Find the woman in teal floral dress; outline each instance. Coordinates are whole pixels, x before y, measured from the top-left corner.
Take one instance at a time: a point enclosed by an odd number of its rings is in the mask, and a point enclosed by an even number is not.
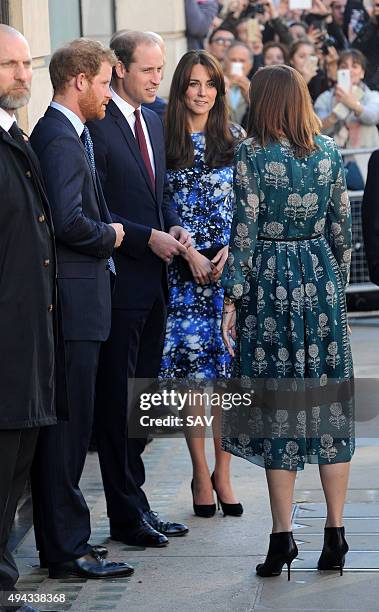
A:
[[[353,376],[344,291],[348,282],[351,251],[351,226],[349,202],[341,157],[332,139],[319,135],[319,123],[313,111],[304,79],[286,65],[261,69],[252,80],[248,137],[237,150],[234,182],[235,204],[228,262],[223,274],[224,300],[223,339],[234,358],[234,371],[244,387],[255,386],[260,379],[270,380],[278,394],[271,407],[255,405],[239,430],[233,419],[233,412],[225,418],[223,448],[266,469],[273,519],[273,529],[267,561],[256,568],[259,575],[278,575],[284,563],[289,565],[298,552],[291,531],[291,509],[295,475],[307,463],[318,463],[327,503],[327,514],[324,549],[319,561],[319,569],[342,568],[347,547],[343,532],[343,510],[347,486],[350,460],[354,451],[352,404],[351,396],[329,398],[334,383],[344,383],[348,390]],[[304,391],[305,383],[317,391],[317,398],[300,404],[295,392],[286,402],[288,388]]]

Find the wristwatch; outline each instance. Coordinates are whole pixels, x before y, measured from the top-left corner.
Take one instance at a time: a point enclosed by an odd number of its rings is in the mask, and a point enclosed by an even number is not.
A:
[[[227,305],[234,305],[234,303],[235,303],[233,299],[227,296],[224,296],[224,304]]]

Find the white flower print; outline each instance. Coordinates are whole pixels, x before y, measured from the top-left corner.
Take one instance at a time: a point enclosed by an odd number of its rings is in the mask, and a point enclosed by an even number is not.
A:
[[[326,299],[327,303],[332,307],[334,307],[337,303],[337,299],[336,290],[334,285],[332,281],[327,281],[326,286],[325,286],[327,294]]]
[[[312,260],[313,270],[316,280],[319,280],[324,275],[324,271],[323,267],[319,264],[319,260],[317,256],[318,255],[312,254],[311,256]]]
[[[278,409],[275,414],[275,421],[272,426],[272,433],[274,437],[281,437],[287,434],[289,428],[288,417],[288,411],[283,409]]]
[[[242,329],[242,335],[250,341],[255,338],[256,338],[257,332],[257,320],[256,316],[252,315],[248,315],[245,319],[243,328]]]
[[[298,412],[297,419],[298,422],[296,427],[299,437],[305,437],[306,435],[306,412],[307,411],[303,410]]]
[[[310,369],[316,372],[317,371],[320,364],[319,351],[319,347],[315,344],[311,344],[308,349],[308,365],[309,369]]]
[[[333,437],[329,434],[325,434],[321,436],[321,448],[319,452],[320,456],[328,460],[329,462],[336,457],[337,453],[337,449],[333,445],[334,441]]]
[[[338,347],[337,342],[333,341],[334,342],[329,343],[328,348],[327,347],[328,354],[325,359],[327,364],[332,368],[335,369],[339,364],[341,359],[338,353]]]
[[[286,167],[283,163],[275,162],[270,162],[265,164],[265,168],[266,172],[264,176],[267,185],[272,185],[276,188],[285,186],[289,183],[289,179],[286,173]]]
[[[301,285],[292,290],[292,294],[291,307],[292,310],[299,315],[301,316],[304,303],[304,287],[305,286]]]
[[[272,223],[268,223],[264,224],[264,228],[263,229],[265,233],[274,238],[278,237],[282,234],[284,227],[281,223],[277,222],[270,222]]]
[[[236,231],[237,235],[235,236],[234,241],[235,245],[242,251],[250,246],[251,242],[251,240],[248,235],[248,229],[247,225],[243,223],[239,223],[237,226]]]
[[[330,409],[331,415],[329,420],[332,425],[338,429],[340,429],[346,426],[347,419],[343,412],[342,406],[340,402],[336,402],[331,404]]]
[[[327,337],[330,332],[330,327],[327,325],[328,321],[328,317],[325,313],[321,313],[319,316],[319,320],[317,329],[317,333],[318,337],[322,340]]]
[[[271,345],[272,345],[278,342],[279,334],[276,330],[277,330],[277,324],[274,318],[270,317],[264,318],[264,326],[265,330],[263,334],[263,340]]]
[[[252,367],[253,371],[257,373],[258,375],[262,374],[267,367],[267,362],[265,359],[265,352],[263,348],[259,347],[258,346],[255,350],[255,359],[252,363]]]
[[[276,290],[275,309],[281,314],[283,314],[288,310],[289,304],[287,297],[287,292],[285,288],[281,286],[277,286]]]
[[[298,455],[299,447],[297,443],[293,441],[291,441],[286,444],[285,453],[283,453],[282,460],[282,466],[288,466],[288,469],[292,470],[297,467],[300,459]]]
[[[267,268],[264,270],[263,275],[264,276],[266,280],[270,280],[271,281],[273,280],[275,276],[276,262],[276,258],[275,256],[271,256],[267,261]]]
[[[292,365],[290,360],[289,359],[289,353],[287,349],[283,347],[278,349],[278,359],[276,362],[276,366],[278,371],[282,376],[286,376],[286,374],[290,373],[292,369]]]
[[[306,309],[308,309],[312,311],[317,308],[318,304],[317,288],[316,287],[313,283],[306,283],[305,288],[305,305]]]
[[[295,354],[296,358],[295,369],[300,376],[303,376],[305,371],[305,353],[304,349],[298,349]]]
[[[259,199],[257,195],[255,194],[249,193],[247,197],[247,201],[248,205],[246,208],[246,216],[254,222],[258,219],[259,209]]]

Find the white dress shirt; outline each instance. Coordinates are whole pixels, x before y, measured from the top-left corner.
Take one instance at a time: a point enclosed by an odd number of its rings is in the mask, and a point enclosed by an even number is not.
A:
[[[78,116],[72,111],[66,107],[59,103],[53,100],[50,105],[53,108],[63,113],[69,120],[75,129],[79,137],[81,136],[84,129],[84,124]]]
[[[135,117],[134,112],[136,109],[125,100],[118,95],[111,87],[112,99],[124,116],[128,123],[131,129],[134,136],[135,136]],[[154,156],[149,134],[146,124],[141,111],[141,106],[137,108],[140,112],[141,122],[142,127],[145,137],[149,157],[152,169],[155,177],[155,167]]]
[[[9,115],[9,113],[2,108],[0,108],[0,125],[2,129],[8,132],[11,127],[16,120],[16,118],[14,114],[13,115]]]

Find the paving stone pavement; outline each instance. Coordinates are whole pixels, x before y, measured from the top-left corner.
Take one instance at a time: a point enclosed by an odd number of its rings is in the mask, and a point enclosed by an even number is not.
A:
[[[317,466],[309,466],[297,477],[294,510],[294,530],[300,551],[288,583],[285,574],[277,578],[261,579],[255,576],[255,565],[265,557],[271,524],[264,471],[238,458],[232,458],[232,472],[236,492],[246,510],[241,518],[223,517],[221,513],[208,520],[193,516],[190,488],[191,470],[185,443],[182,438],[158,438],[144,451],[147,477],[146,489],[152,507],[165,517],[189,524],[190,533],[182,538],[172,538],[168,547],[161,549],[144,549],[126,546],[108,539],[109,531],[97,457],[96,453],[89,454],[82,483],[86,498],[91,510],[93,543],[104,543],[110,548],[109,559],[129,561],[135,568],[135,575],[126,579],[89,581],[79,579],[53,580],[46,579],[46,571],[38,568],[32,530],[28,530],[16,550],[16,558],[21,571],[19,588],[29,593],[44,594],[64,594],[66,603],[40,604],[38,609],[46,611],[92,612],[106,610],[117,612],[199,612],[247,612],[251,611],[332,612],[379,612],[379,487],[378,468],[379,442],[376,438],[359,443],[353,461],[345,518],[350,548],[343,577],[336,572],[318,572],[315,568],[322,542],[325,508],[319,482]],[[353,324],[353,344],[355,356],[368,377],[374,375],[378,357],[371,326]],[[207,450],[212,468],[211,440],[207,440]]]

